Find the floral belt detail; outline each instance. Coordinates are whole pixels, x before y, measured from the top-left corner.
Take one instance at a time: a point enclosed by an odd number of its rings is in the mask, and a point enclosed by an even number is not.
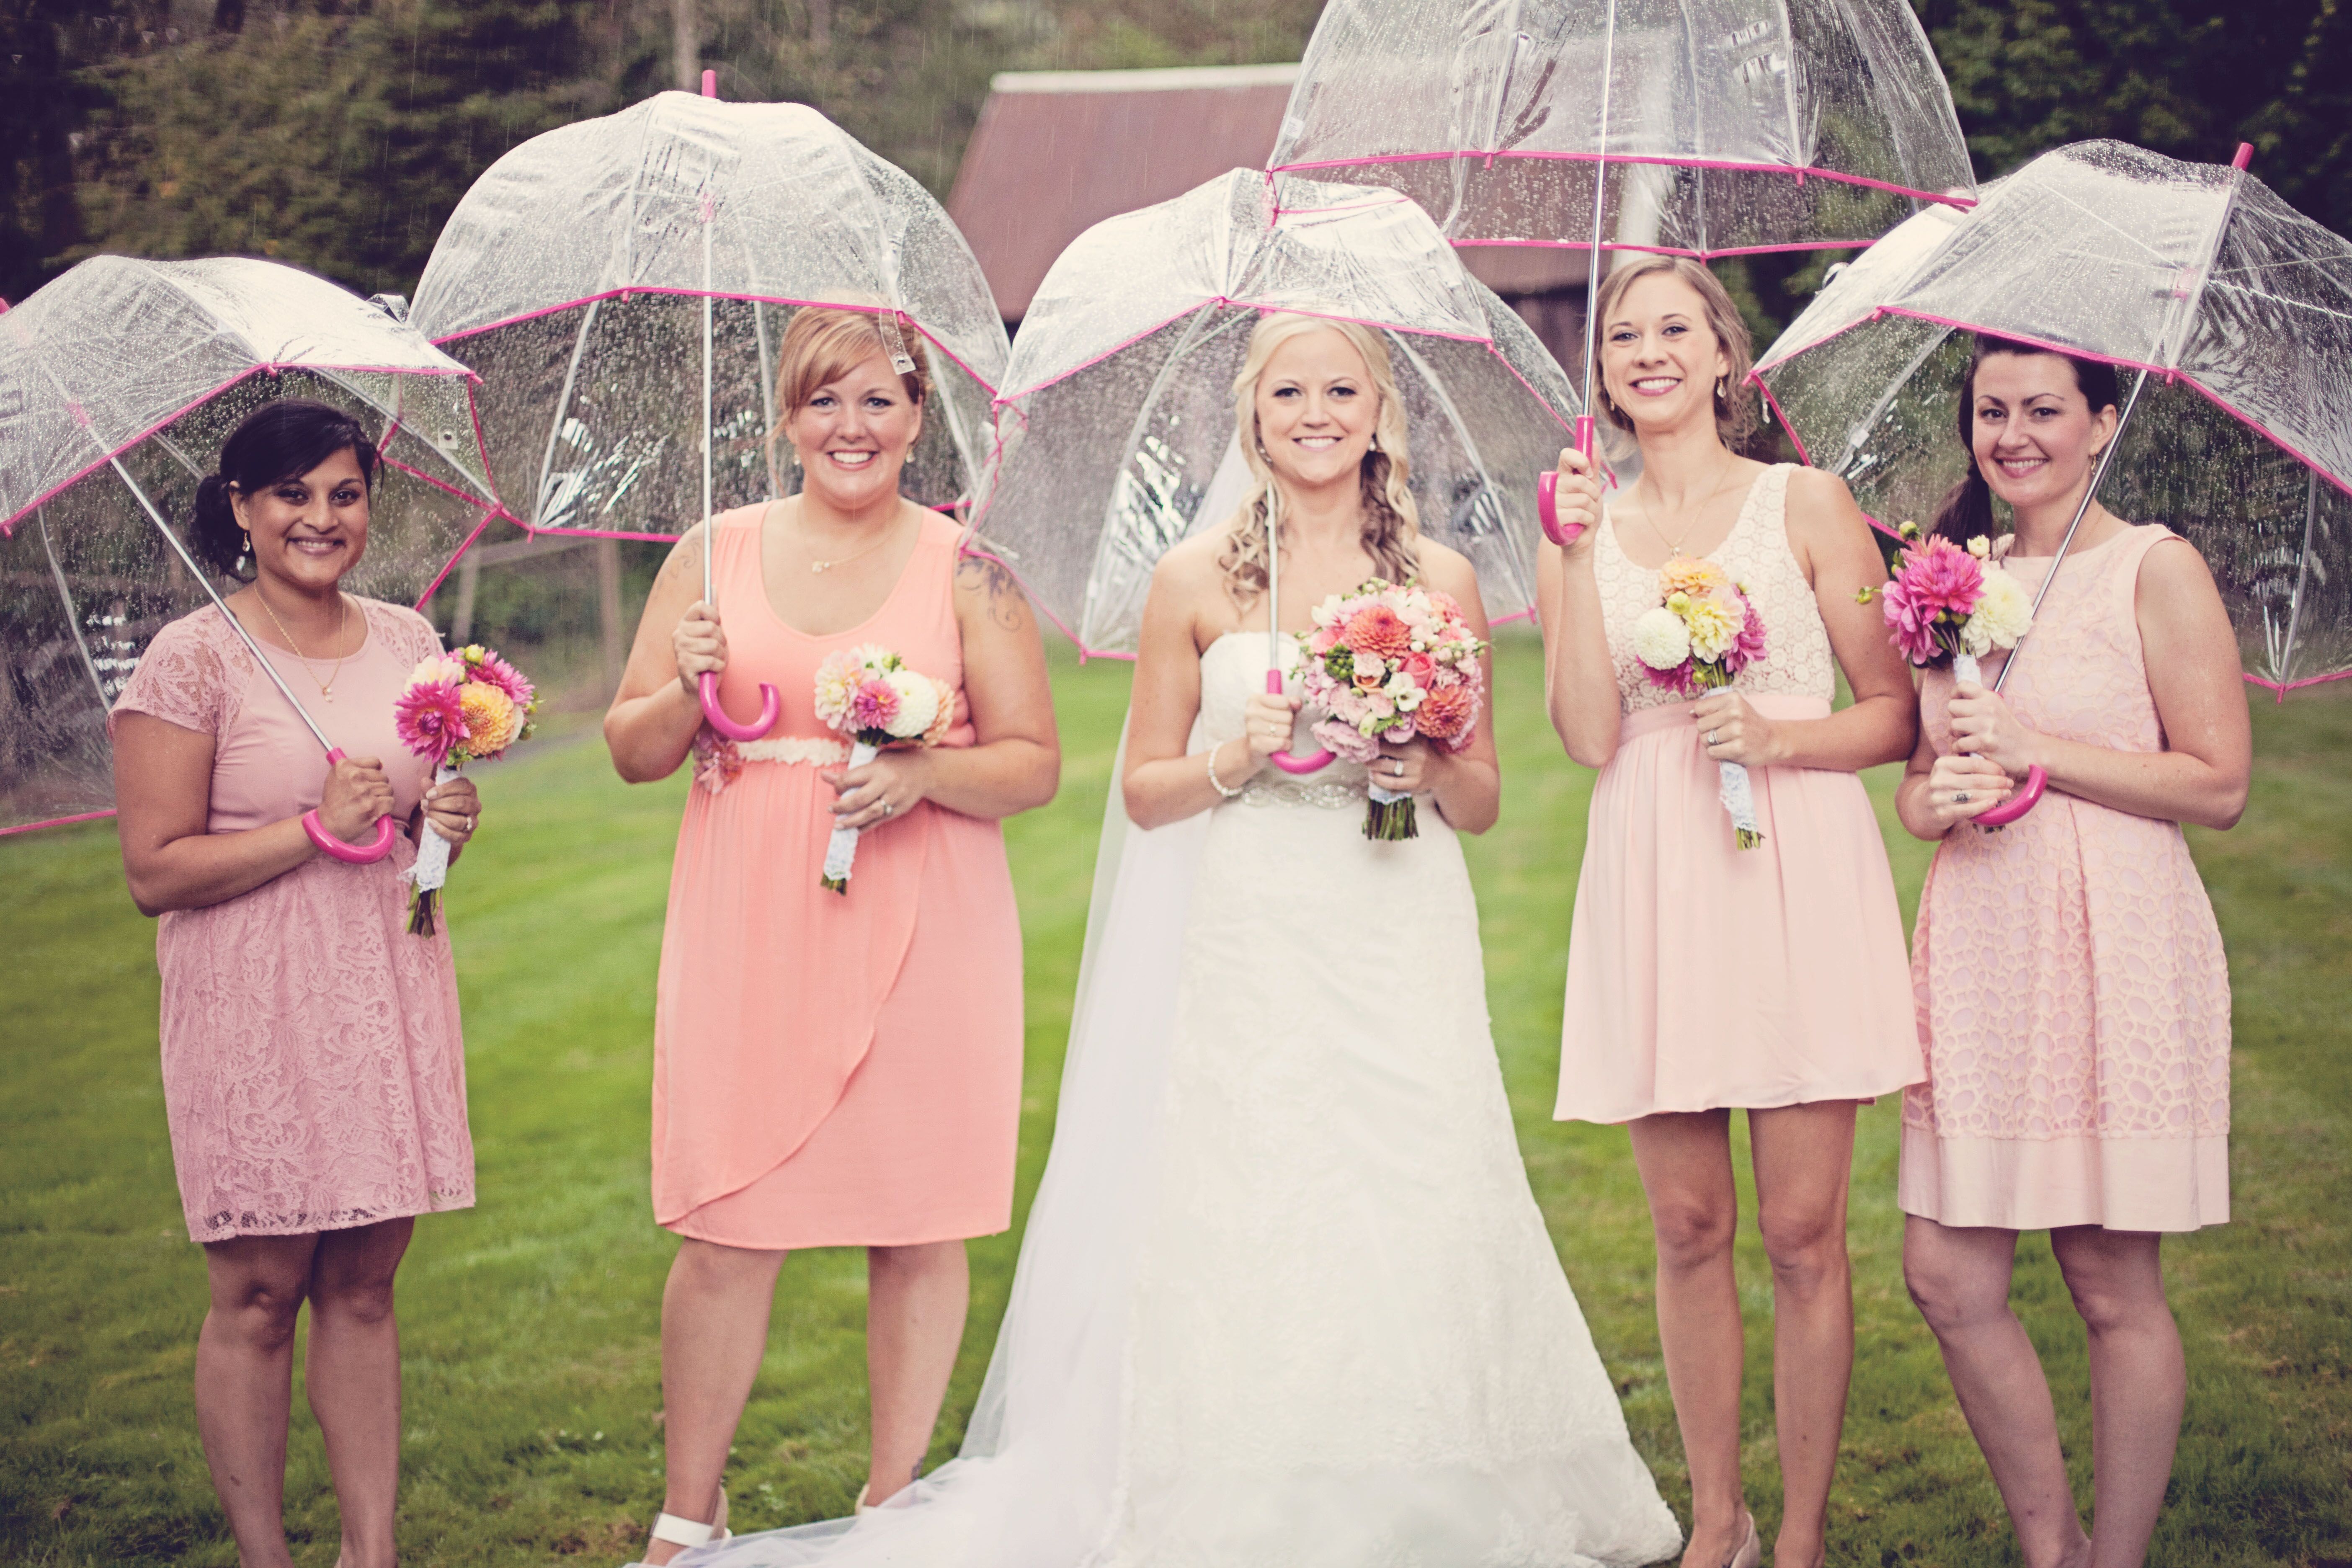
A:
[[[1367,782],[1360,776],[1352,779],[1270,779],[1259,774],[1244,784],[1236,798],[1240,804],[1252,806],[1306,806],[1326,808],[1361,806],[1367,799]]]
[[[740,743],[723,738],[706,725],[698,730],[692,744],[695,782],[715,795],[739,776],[746,763],[765,763],[831,766],[845,763],[850,754],[847,743],[832,737],[778,736]]]

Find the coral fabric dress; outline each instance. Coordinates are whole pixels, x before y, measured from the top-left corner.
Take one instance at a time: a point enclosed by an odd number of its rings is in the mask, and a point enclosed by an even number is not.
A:
[[[162,1073],[174,1163],[191,1238],[205,1243],[246,1236],[303,1234],[472,1205],[475,1192],[457,995],[446,928],[430,939],[406,932],[407,890],[398,879],[415,853],[404,833],[383,861],[353,866],[320,856],[242,895],[205,908],[165,912],[158,921]],[[109,717],[137,711],[215,739],[207,831],[236,833],[297,816],[319,805],[327,768],[315,741],[216,608],[208,606],[163,627],[141,658]],[[431,781],[428,763],[398,742],[393,705],[415,661],[441,651],[434,628],[412,610],[353,597],[366,619],[367,640],[339,669],[271,647],[267,655],[329,737],[351,755],[381,760],[404,821]],[[328,679],[333,700],[317,696],[316,678]]]
[[[2088,1224],[2134,1231],[2185,1231],[2227,1220],[2231,1000],[2225,956],[2210,902],[2178,823],[2131,815],[2052,790],[2032,812],[1995,834],[1958,827],[1938,847],[1920,900],[1912,969],[1930,1078],[1906,1093],[1898,1194],[1902,1209],[1951,1226],[2029,1229]],[[2154,752],[2165,748],[2136,619],[2137,578],[2147,552],[2178,535],[2147,524],[2065,558],[2003,695],[2022,722],[2035,731],[2119,751]],[[1939,753],[1948,749],[1951,673],[1928,674],[1922,690],[1923,721]],[[2049,563],[2011,558],[2007,564],[2031,587],[2040,584]]]
[[[1570,939],[1557,1119],[1619,1122],[1654,1113],[1874,1098],[1926,1076],[1905,978],[1901,920],[1877,821],[1859,777],[1848,772],[1776,766],[1748,770],[1763,844],[1742,851],[1718,797],[1718,765],[1706,757],[1686,699],[1652,684],[1631,647],[1633,623],[1660,602],[1656,572],[1629,560],[1605,511],[1594,546],[1597,580],[1624,710],[1619,749],[1596,779]],[[1836,671],[1813,594],[1786,540],[1785,502],[1791,465],[1759,475],[1730,532],[1712,556],[1748,594],[1766,626],[1767,655],[1742,670],[1734,688],[1768,719],[1817,719],[1832,712]]]
[[[757,713],[761,681],[777,687],[782,713],[770,736],[705,757],[677,839],[659,973],[653,1102],[653,1191],[656,1221],[686,1237],[751,1248],[914,1244],[990,1234],[1010,1226],[1023,1048],[1022,946],[1000,826],[924,803],[863,833],[846,895],[820,887],[835,794],[818,773],[846,760],[846,744],[814,716],[814,671],[833,651],[874,643],[956,689],[961,710],[963,659],[952,598],[958,531],[944,519],[928,518],[905,571],[878,612],[853,630],[818,637],[793,629],[772,611],[761,570],[761,506],[717,518],[713,576],[731,657],[719,684],[722,707],[740,719]],[[968,747],[976,738],[966,710],[941,744]]]

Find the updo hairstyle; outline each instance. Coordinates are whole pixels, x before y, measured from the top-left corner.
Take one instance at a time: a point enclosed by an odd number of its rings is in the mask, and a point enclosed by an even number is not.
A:
[[[1968,476],[1948,491],[1937,509],[1932,531],[1962,545],[1974,537],[1992,537],[1995,527],[1990,489],[1976,460],[1973,446],[1974,385],[1979,366],[1996,354],[2024,355],[2045,354],[2068,363],[2093,416],[2118,403],[2118,377],[2113,364],[2063,353],[2033,344],[1990,335],[1979,335],[1961,384],[1956,423],[1968,469]]]
[[[193,553],[221,574],[247,583],[252,574],[239,570],[245,555],[244,534],[233,510],[232,492],[250,498],[288,480],[299,479],[341,451],[351,449],[371,489],[378,460],[378,450],[356,419],[341,410],[313,399],[286,398],[265,405],[240,423],[221,447],[216,472],[201,479],[186,531]]]

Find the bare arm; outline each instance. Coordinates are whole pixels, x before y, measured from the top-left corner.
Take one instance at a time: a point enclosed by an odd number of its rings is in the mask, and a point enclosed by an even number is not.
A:
[[[962,643],[964,690],[977,737],[973,746],[888,752],[864,767],[824,772],[839,795],[831,810],[845,826],[866,829],[922,799],[971,816],[997,819],[1042,805],[1052,798],[1058,785],[1060,752],[1041,631],[1018,584],[1003,565],[982,557],[966,555],[956,567],[953,600]]]
[[[1488,694],[1467,747],[1456,753],[1418,739],[1400,746],[1383,742],[1383,757],[1402,760],[1407,770],[1400,779],[1377,781],[1407,794],[1433,793],[1438,812],[1458,831],[1481,835],[1493,826],[1499,815],[1499,769],[1493,731],[1493,673],[1491,651],[1481,658]],[[1462,606],[1474,632],[1482,641],[1489,638],[1491,631],[1479,594],[1475,569],[1466,557],[1426,540],[1421,545],[1423,581],[1454,597]]]
[[[1912,755],[1917,737],[1917,700],[1907,667],[1888,637],[1880,613],[1856,602],[1857,592],[1885,581],[1884,563],[1864,518],[1842,479],[1805,468],[1790,477],[1787,512],[1791,548],[1811,585],[1832,650],[1855,700],[1850,707],[1816,720],[1763,720],[1731,692],[1713,693],[1694,707],[1694,718],[1703,730],[1718,727],[1725,735],[1740,734],[1742,744],[1714,747],[1708,754],[1721,761],[1853,772]],[[1747,710],[1732,719],[1734,706]]]
[[[2040,764],[2053,788],[2133,815],[2225,829],[2234,825],[2245,807],[2251,771],[2251,731],[2236,638],[2208,568],[2193,548],[2171,550],[2168,540],[2150,549],[2142,560],[2136,589],[2136,615],[2148,684],[2162,728],[2166,749],[2154,752],[2120,751],[2037,733],[2023,725],[2001,698],[1979,686],[1963,684],[1952,705],[1954,741],[2017,777]]]
[[[130,892],[141,912],[149,915],[217,905],[251,890],[320,855],[296,816],[243,832],[212,834],[207,827],[215,738],[147,714],[125,711],[115,721],[114,762],[118,830]],[[378,818],[394,809],[393,790],[377,759],[359,758],[338,763],[326,780],[320,812],[323,826],[349,843],[368,839]]]
[[[1211,766],[1226,790],[1237,789],[1264,766],[1267,756],[1287,744],[1297,700],[1257,694],[1252,697],[1244,735],[1198,754],[1185,751],[1201,704],[1199,617],[1224,590],[1214,563],[1215,536],[1205,533],[1175,547],[1157,565],[1143,614],[1126,741],[1126,769],[1121,783],[1128,815],[1139,826],[1155,829],[1217,805],[1223,796],[1209,780]]]
[[[1538,550],[1537,606],[1545,643],[1547,699],[1549,717],[1570,758],[1595,769],[1609,763],[1618,745],[1622,711],[1592,560],[1600,519],[1600,487],[1591,461],[1570,449],[1560,453],[1558,513],[1563,524],[1583,523],[1583,532],[1565,548],[1545,542]]]
[[[663,564],[642,613],[626,668],[603,727],[616,772],[626,783],[648,783],[669,776],[684,760],[703,721],[696,682],[703,670],[724,670],[727,645],[715,614],[699,600],[702,531],[699,524],[681,538]]]

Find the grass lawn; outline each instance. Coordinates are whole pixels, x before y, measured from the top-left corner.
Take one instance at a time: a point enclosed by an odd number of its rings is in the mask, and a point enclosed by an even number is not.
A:
[[[420,1221],[400,1289],[407,1399],[402,1543],[411,1563],[623,1562],[660,1501],[657,1298],[673,1244],[647,1210],[647,1089],[656,956],[682,780],[633,791],[615,781],[590,727],[481,773],[490,826],[450,889],[466,1013],[479,1206]],[[155,1061],[152,932],[125,895],[109,825],[0,840],[6,971],[0,993],[0,1561],[37,1564],[235,1562],[194,1432],[190,1385],[205,1273],[178,1214]],[[2156,1563],[2352,1564],[2352,693],[2336,687],[2256,710],[2258,775],[2247,820],[2231,835],[2190,833],[2229,942],[2236,999],[2235,1222],[2167,1247],[2192,1383],[2187,1426]],[[1532,1180],[1643,1447],[1679,1510],[1688,1499],[1652,1319],[1647,1221],[1622,1132],[1549,1121],[1570,906],[1591,777],[1561,758],[1542,719],[1530,644],[1507,643],[1498,679],[1507,795],[1502,826],[1473,847],[1497,1039]],[[1832,1563],[1994,1565],[2017,1562],[1999,1501],[1900,1279],[1894,1104],[1864,1113],[1852,1209],[1860,1353],[1832,1519]],[[863,1474],[863,1258],[834,1250],[787,1262],[766,1363],[729,1471],[734,1523],[754,1529],[845,1512]],[[1067,763],[1059,799],[1008,828],[1028,944],[1028,1054],[1018,1215],[1042,1171],[1127,667],[1056,665]],[[2081,1334],[2043,1242],[2025,1238],[2015,1299],[2051,1368],[2081,1498],[2088,1507],[2089,1415]],[[1752,1329],[1746,1399],[1750,1497],[1769,1541],[1779,1513],[1769,1383],[1769,1279],[1750,1226],[1740,1258]],[[974,1244],[974,1310],[933,1461],[954,1452],[1007,1295],[1018,1237]],[[315,1426],[297,1414],[287,1504],[299,1563],[333,1562],[337,1520]],[[1927,857],[1894,827],[1885,776],[1874,779],[1907,910]]]

